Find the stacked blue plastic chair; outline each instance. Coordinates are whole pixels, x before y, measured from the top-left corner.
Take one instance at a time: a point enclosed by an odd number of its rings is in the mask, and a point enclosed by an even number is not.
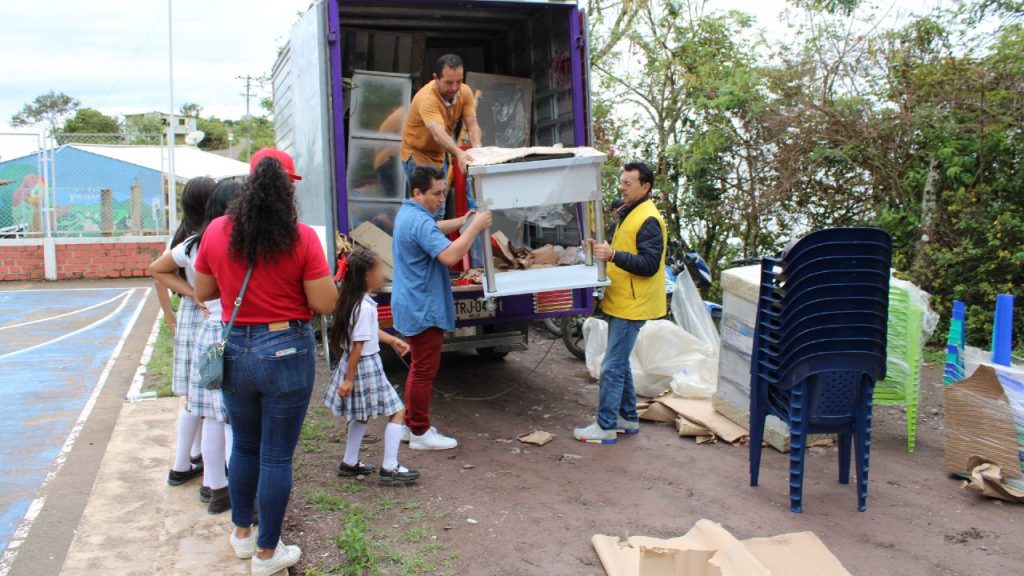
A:
[[[885,376],[889,282],[892,246],[889,234],[877,228],[834,228],[814,232],[800,239],[777,259],[763,258],[751,367],[750,460],[751,486],[757,486],[766,415],[772,414],[789,425],[791,438],[790,467],[790,496],[792,512],[801,512],[805,447],[810,434],[838,434],[839,483],[849,484],[851,451],[855,448],[859,511],[866,510],[873,387]]]

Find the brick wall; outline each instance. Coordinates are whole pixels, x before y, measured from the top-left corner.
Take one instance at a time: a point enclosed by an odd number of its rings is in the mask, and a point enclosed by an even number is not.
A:
[[[147,276],[149,264],[165,250],[165,242],[129,242],[119,243],[57,244],[56,249],[57,272],[59,280],[68,279],[96,279]]]
[[[43,249],[41,245],[0,245],[0,281],[16,281],[39,280],[43,279],[44,275]]]
[[[57,275],[57,280],[74,279],[96,279],[142,277],[147,276],[149,264],[163,253],[167,241],[159,237],[151,238],[57,239],[55,248]],[[20,240],[15,243],[0,243],[0,281],[11,281],[42,280],[44,276],[44,254],[42,245],[33,245],[35,241]]]

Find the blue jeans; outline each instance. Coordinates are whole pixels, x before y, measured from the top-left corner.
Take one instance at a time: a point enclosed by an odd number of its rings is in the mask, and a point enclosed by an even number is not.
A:
[[[257,545],[262,548],[276,548],[279,539],[292,485],[292,459],[303,424],[314,383],[316,350],[313,332],[308,322],[291,321],[288,329],[270,332],[267,325],[237,326],[229,334],[225,352],[223,396],[234,433],[233,450],[229,468],[229,491],[232,503],[232,521],[237,527],[252,526],[254,505],[258,505],[261,523]]]
[[[617,418],[621,416],[625,420],[635,422],[639,419],[636,407],[636,393],[630,365],[630,355],[638,336],[638,332],[645,322],[623,319],[609,316],[608,321],[609,333],[607,347],[600,371],[600,390],[598,416],[597,421],[602,430],[615,430],[617,426]]]

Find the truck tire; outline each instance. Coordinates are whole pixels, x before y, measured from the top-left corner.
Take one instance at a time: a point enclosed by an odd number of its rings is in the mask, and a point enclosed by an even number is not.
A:
[[[476,353],[483,359],[493,361],[504,360],[511,351],[508,347],[484,347],[482,348],[477,348]]]
[[[563,341],[567,349],[572,355],[581,360],[586,360],[582,328],[586,316],[563,316],[561,320],[561,333]]]

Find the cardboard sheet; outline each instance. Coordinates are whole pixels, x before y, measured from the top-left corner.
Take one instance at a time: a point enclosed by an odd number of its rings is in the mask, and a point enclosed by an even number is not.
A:
[[[595,535],[591,542],[608,576],[851,576],[822,542],[811,532],[785,534],[770,538],[758,538],[740,542],[719,524],[706,520],[699,520],[685,536],[671,539],[660,539],[638,536],[631,537],[624,542],[613,536]]]
[[[539,446],[543,446],[549,443],[553,440],[553,435],[543,430],[531,430],[530,432],[522,434],[517,437],[517,440],[524,443]]]
[[[978,458],[974,458],[971,463],[972,467],[971,477],[962,484],[963,489],[980,494],[987,497],[1013,502],[1024,503],[1024,491],[1005,485],[1002,472],[999,466],[988,462],[981,462]]]
[[[749,431],[713,410],[711,399],[702,399],[684,398],[669,392],[654,399],[648,408],[639,413],[642,419],[661,422],[676,422],[681,436],[697,436],[712,435],[732,444],[743,443],[749,436]],[[696,428],[701,428],[707,431],[701,434]],[[681,424],[678,420],[679,416],[685,420]]]
[[[945,443],[945,470],[950,473],[968,475],[972,473],[974,458],[997,465],[1008,478],[1021,478],[1020,457],[1012,411],[996,372],[992,368],[982,365],[969,377],[944,389]]]
[[[385,271],[385,278],[390,281],[393,276],[393,264],[392,241],[391,236],[371,222],[368,221],[361,224],[350,232],[351,239],[361,246],[376,253],[383,263]]]

